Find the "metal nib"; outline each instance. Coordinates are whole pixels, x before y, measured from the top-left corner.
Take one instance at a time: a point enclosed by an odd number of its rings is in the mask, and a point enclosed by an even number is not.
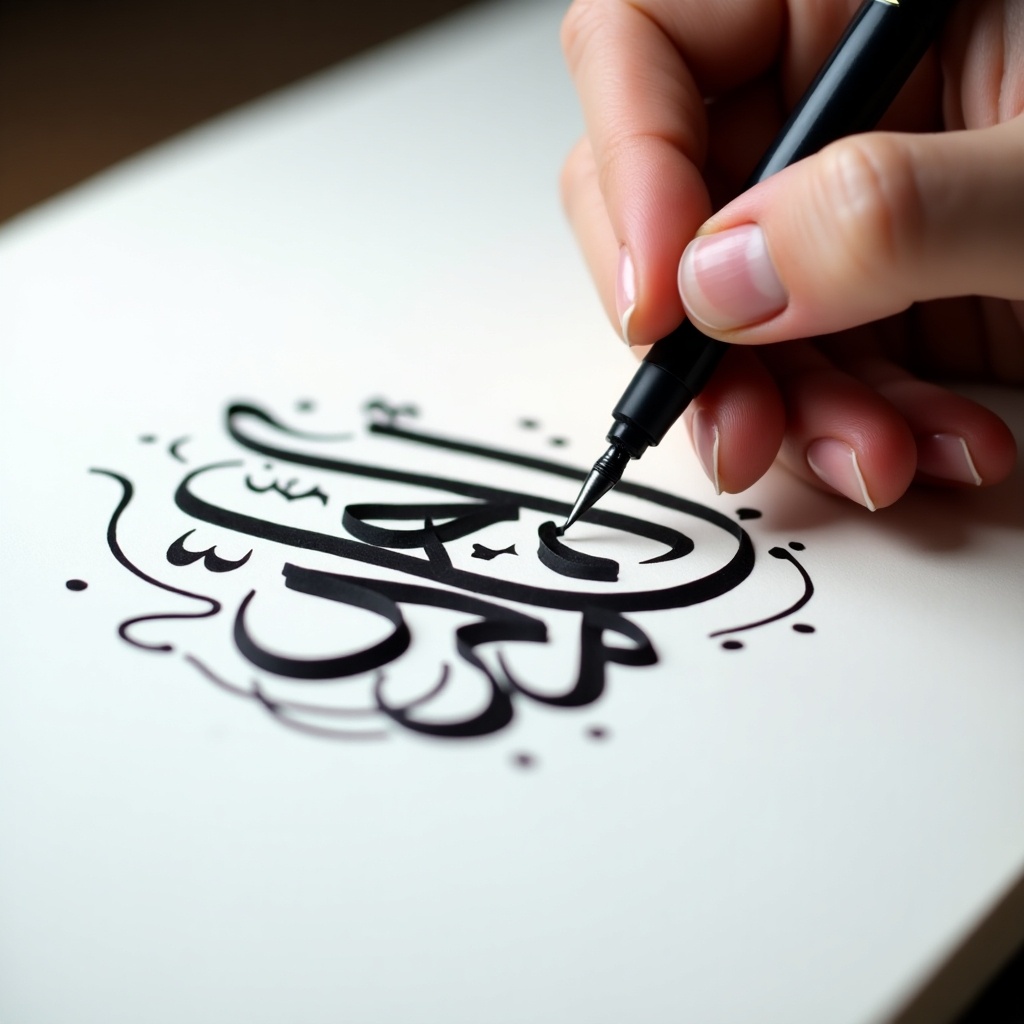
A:
[[[597,461],[587,477],[575,502],[564,524],[559,531],[559,535],[563,535],[577,520],[594,506],[598,500],[618,483],[630,458],[628,451],[613,444]]]

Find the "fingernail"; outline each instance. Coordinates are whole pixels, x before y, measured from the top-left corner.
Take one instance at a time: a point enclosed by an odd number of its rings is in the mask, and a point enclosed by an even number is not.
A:
[[[779,279],[769,255],[763,232],[757,224],[748,224],[692,240],[685,250],[679,266],[678,287],[689,317],[717,329],[726,330],[757,323],[784,309],[788,301],[788,296]]]
[[[807,450],[806,457],[809,466],[820,479],[835,490],[873,512],[877,508],[870,495],[860,469],[856,453],[852,447],[836,439],[826,438],[814,441]]]
[[[917,438],[918,454],[918,471],[930,476],[955,482],[981,487],[983,481],[976,467],[965,439],[956,435],[939,433],[930,436]]]
[[[619,253],[619,258],[616,282],[616,307],[620,322],[623,339],[627,345],[631,344],[629,333],[629,323],[635,307],[636,291],[635,268],[629,252],[626,246],[621,246]]]
[[[697,409],[692,419],[691,430],[695,450],[706,474],[713,484],[717,495],[722,493],[719,474],[719,452],[720,438],[719,429],[710,416],[703,409]]]

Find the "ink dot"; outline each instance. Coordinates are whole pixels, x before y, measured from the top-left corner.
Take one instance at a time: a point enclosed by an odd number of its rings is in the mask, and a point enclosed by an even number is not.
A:
[[[568,443],[568,439],[558,436],[549,438],[549,445],[556,447],[565,447]]]
[[[307,399],[303,399],[296,402],[296,410],[300,412],[309,412],[314,410],[316,404],[311,400]]]
[[[815,627],[811,625],[802,623],[798,623],[793,625],[792,629],[796,632],[804,634],[810,634],[815,632]]]
[[[534,430],[539,427],[539,423],[537,420],[530,418],[523,418],[519,420],[519,426],[524,429],[529,430]]]
[[[70,579],[66,581],[66,588],[72,591],[84,591],[88,586],[86,581],[79,579]]]
[[[722,643],[722,648],[726,650],[741,650],[744,646],[742,642],[737,640],[727,640]]]
[[[586,734],[589,738],[597,740],[603,740],[608,738],[608,730],[602,726],[593,726],[586,729]]]
[[[741,508],[737,510],[737,517],[741,520],[757,519],[761,518],[762,514],[760,511],[752,508]]]
[[[796,541],[791,541],[788,546],[793,550],[797,551],[801,551],[805,550],[805,546],[803,543]]]
[[[150,434],[140,435],[139,439],[140,443],[146,444],[150,444],[155,443],[157,439],[155,435]]]
[[[534,767],[536,763],[536,760],[533,755],[526,753],[517,753],[513,758],[513,762],[518,768],[528,769]]]

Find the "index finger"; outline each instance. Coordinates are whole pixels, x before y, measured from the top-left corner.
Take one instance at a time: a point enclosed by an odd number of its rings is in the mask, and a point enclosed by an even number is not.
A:
[[[562,45],[580,97],[606,210],[618,243],[628,252],[635,276],[633,291],[636,301],[629,328],[635,341],[652,341],[666,334],[682,320],[683,311],[676,284],[676,268],[684,247],[712,210],[701,172],[708,138],[705,96],[723,92],[765,73],[778,54],[786,23],[785,3],[780,0],[652,0],[574,0],[563,22]]]

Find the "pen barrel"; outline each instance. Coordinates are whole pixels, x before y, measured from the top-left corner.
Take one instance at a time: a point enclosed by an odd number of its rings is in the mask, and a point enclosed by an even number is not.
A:
[[[893,101],[929,47],[954,0],[865,0],[833,51],[749,179],[744,190],[844,136],[872,129]]]
[[[816,78],[753,173],[744,190],[840,138],[873,128],[917,66],[955,0],[865,0]],[[607,438],[639,456],[648,446],[656,446],[695,395],[705,386],[728,346],[701,333],[686,320],[678,328],[654,344],[613,413],[615,422]],[[669,397],[673,379],[678,392]]]

